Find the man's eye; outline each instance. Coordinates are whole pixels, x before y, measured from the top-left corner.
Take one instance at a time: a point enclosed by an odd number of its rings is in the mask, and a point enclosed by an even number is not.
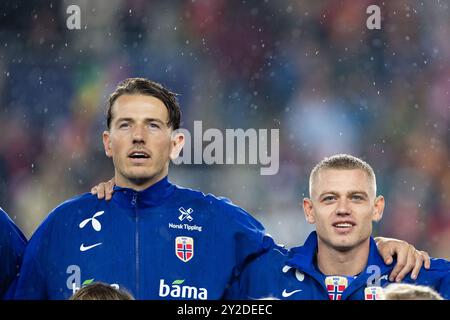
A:
[[[119,128],[128,128],[129,126],[129,124],[127,123],[123,123],[119,125]]]
[[[323,198],[323,201],[331,201],[335,199],[335,197],[333,196],[327,196]]]
[[[357,195],[353,195],[352,198],[354,200],[360,201],[364,199],[362,196]]]
[[[160,128],[159,124],[155,123],[151,123],[150,122],[149,127],[155,129],[159,129]]]

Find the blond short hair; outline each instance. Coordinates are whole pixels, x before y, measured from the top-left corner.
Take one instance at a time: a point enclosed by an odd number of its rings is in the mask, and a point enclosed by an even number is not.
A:
[[[430,287],[419,285],[410,284],[402,283],[395,283],[383,288],[384,296],[384,300],[444,300],[440,294]]]
[[[313,182],[317,177],[318,173],[322,170],[327,169],[350,170],[354,169],[358,169],[362,170],[367,173],[369,180],[372,184],[376,195],[376,177],[374,171],[370,165],[366,162],[361,159],[351,155],[347,154],[337,154],[332,156],[325,158],[315,165],[311,172],[309,180],[309,190],[310,198],[312,195],[312,188]]]

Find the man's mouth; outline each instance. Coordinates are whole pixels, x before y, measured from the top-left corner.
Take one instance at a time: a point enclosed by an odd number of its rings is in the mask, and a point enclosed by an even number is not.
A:
[[[343,221],[339,222],[336,222],[331,225],[339,232],[347,232],[351,230],[356,225],[354,222],[350,221]]]
[[[150,158],[150,155],[148,153],[141,151],[132,151],[128,156],[129,158],[136,159],[145,159]]]
[[[130,159],[133,164],[140,165],[147,162],[151,157],[150,154],[144,151],[133,151],[128,154],[128,158]]]
[[[338,223],[333,225],[336,227],[341,228],[353,227],[352,226],[354,225],[350,223]]]

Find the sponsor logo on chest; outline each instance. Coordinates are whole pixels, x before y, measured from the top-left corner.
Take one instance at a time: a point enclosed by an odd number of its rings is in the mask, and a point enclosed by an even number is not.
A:
[[[79,228],[81,229],[88,228],[88,229],[92,228],[95,232],[99,232],[102,230],[102,226],[100,222],[97,218],[103,215],[105,211],[98,211],[90,218],[84,220],[79,224]],[[80,252],[85,252],[102,245],[102,242],[92,243],[88,243],[82,242],[79,248]]]
[[[176,229],[186,231],[194,232],[194,231],[198,232],[202,232],[203,227],[195,224],[190,224],[194,219],[193,215],[191,214],[195,211],[191,208],[185,209],[181,207],[177,210],[179,211],[178,220],[181,222],[173,223],[169,223],[168,226],[171,229]]]
[[[193,286],[183,285],[186,280],[177,280],[173,281],[171,285],[165,283],[165,279],[160,279],[159,294],[160,297],[167,297],[180,298],[195,299],[206,300],[208,297],[208,293],[206,288],[198,288]]]

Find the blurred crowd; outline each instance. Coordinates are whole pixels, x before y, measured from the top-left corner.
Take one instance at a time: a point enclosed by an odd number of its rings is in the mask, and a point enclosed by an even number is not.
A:
[[[159,82],[178,93],[183,114],[182,127],[192,130],[194,121],[201,120],[204,128],[280,129],[280,170],[275,176],[261,176],[258,165],[172,165],[170,179],[175,183],[228,197],[260,219],[277,241],[290,246],[302,243],[312,227],[305,222],[300,205],[303,197],[308,195],[308,176],[312,166],[324,157],[336,153],[350,153],[369,162],[377,173],[379,193],[386,197],[387,205],[382,221],[375,226],[375,234],[406,240],[435,256],[450,259],[450,39],[450,10],[448,2],[405,0],[392,1],[364,0],[295,1],[253,0],[236,1],[216,0],[169,1],[119,0],[72,0],[68,1],[1,1],[0,15],[0,206],[4,208],[28,237],[51,210],[64,200],[89,191],[92,186],[113,176],[113,164],[104,154],[101,135],[106,126],[106,100],[119,81],[129,77],[146,77]],[[371,3],[381,6],[381,30],[368,30],[366,9]],[[68,30],[66,9],[71,3],[81,7],[81,30]]]

